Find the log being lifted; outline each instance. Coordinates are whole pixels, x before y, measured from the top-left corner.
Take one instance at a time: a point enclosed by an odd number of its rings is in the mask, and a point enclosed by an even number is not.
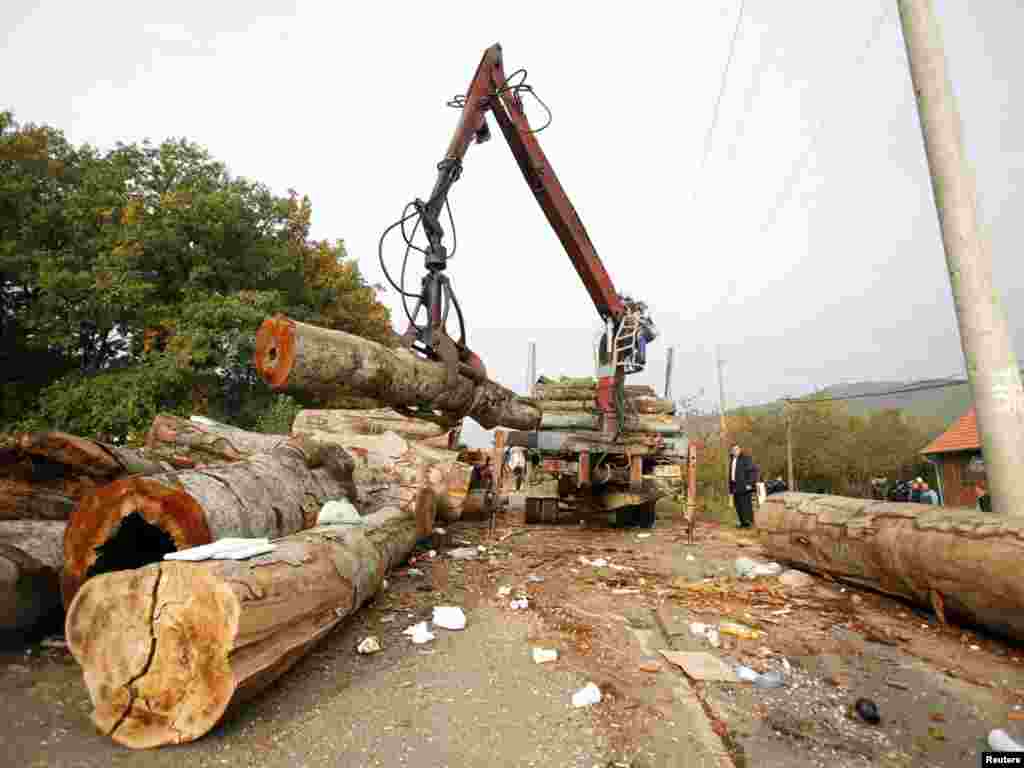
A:
[[[757,512],[757,526],[768,557],[913,601],[922,606],[933,608],[940,618],[984,626],[995,633],[1019,641],[1024,640],[1024,581],[1021,577],[1021,564],[1024,560],[1024,520],[971,510],[788,492],[769,496]]]
[[[111,445],[61,432],[52,431],[21,434],[7,442],[0,451],[0,520],[30,519],[51,520],[68,520],[77,498],[98,486],[123,476],[152,474],[172,470],[173,466],[142,450]]]
[[[388,570],[408,557],[418,536],[412,516],[394,509],[385,509],[364,518],[365,527],[324,526],[279,540],[276,551],[244,561],[164,562],[136,570],[105,574],[86,583],[70,606],[65,624],[70,651],[81,666],[94,708],[92,721],[119,744],[140,749],[194,741],[210,731],[228,710],[267,687],[311,649],[313,645],[378,591]]]
[[[260,375],[273,389],[291,394],[301,401],[328,396],[341,386],[394,407],[423,407],[449,415],[467,415],[486,429],[501,426],[511,429],[530,430],[539,425],[541,414],[535,403],[487,379],[474,379],[463,366],[453,387],[447,383],[447,368],[441,363],[420,359],[407,350],[393,350],[373,341],[339,331],[329,330],[301,323],[279,315],[264,321],[257,334],[254,364]]]
[[[565,384],[549,383],[536,385],[534,389],[534,397],[539,400],[571,401],[576,400],[593,400],[596,396],[597,386],[595,381],[593,384],[584,385],[578,384]],[[624,393],[627,399],[642,397],[656,398],[656,391],[650,385],[624,385]]]
[[[281,537],[315,526],[321,506],[328,500],[354,496],[352,461],[343,449],[295,436],[266,453],[255,454],[245,461],[144,477],[124,478],[85,495],[73,512],[64,538],[64,565],[61,588],[65,607],[86,580],[106,571],[137,568],[160,559],[166,553],[204,544],[226,537]]]
[[[59,575],[63,564],[63,540],[66,523],[62,521],[42,520],[18,520],[14,521],[0,521],[0,633],[27,632],[50,620],[58,623],[62,610]]]

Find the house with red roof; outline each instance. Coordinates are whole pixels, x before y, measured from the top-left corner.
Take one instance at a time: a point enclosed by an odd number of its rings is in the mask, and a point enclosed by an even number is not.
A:
[[[920,451],[936,468],[939,484],[938,492],[943,505],[958,507],[975,507],[977,503],[976,486],[979,480],[986,480],[975,408],[971,407],[948,429]]]

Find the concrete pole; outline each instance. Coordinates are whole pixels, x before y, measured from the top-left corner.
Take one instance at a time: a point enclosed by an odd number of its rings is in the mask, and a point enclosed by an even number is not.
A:
[[[527,395],[532,397],[534,393],[536,380],[537,376],[536,371],[536,342],[531,339],[528,344],[527,379]]]
[[[720,399],[720,427],[723,441],[727,441],[728,435],[726,416],[725,391],[724,385],[723,368],[724,361],[721,359],[720,350],[716,345],[716,362],[718,374],[718,379]]]
[[[787,469],[787,484],[790,491],[797,491],[794,472],[792,442],[792,407],[787,401],[784,405],[786,420]]]
[[[674,359],[674,347],[670,346],[667,351],[667,356],[665,380],[664,393],[664,399],[671,399],[672,372]]]
[[[968,376],[975,405],[994,512],[1024,517],[1024,399],[1018,362],[1012,348],[1006,315],[992,277],[991,254],[978,221],[975,179],[964,151],[960,120],[946,66],[940,31],[930,0],[897,0],[903,32],[950,278]]]

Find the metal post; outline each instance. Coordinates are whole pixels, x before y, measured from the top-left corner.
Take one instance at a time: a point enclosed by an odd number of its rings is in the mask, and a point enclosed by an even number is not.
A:
[[[968,376],[975,405],[994,512],[1024,516],[1024,425],[1024,396],[1018,363],[1012,347],[1005,311],[993,282],[990,252],[978,222],[975,180],[963,147],[960,120],[946,66],[940,31],[930,0],[898,0],[903,34],[942,236]]]
[[[790,403],[786,402],[784,406],[786,418],[787,467],[788,490],[797,491],[794,472],[792,444],[792,412]]]
[[[670,346],[667,351],[667,356],[664,391],[664,398],[669,401],[672,397],[671,393],[672,375],[674,357],[674,347]]]

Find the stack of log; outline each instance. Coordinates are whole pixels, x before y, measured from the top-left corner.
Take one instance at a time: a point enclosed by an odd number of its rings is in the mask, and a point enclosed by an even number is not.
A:
[[[539,429],[546,430],[587,431],[600,429],[598,410],[596,381],[591,384],[575,379],[571,384],[551,383],[537,384],[535,390],[535,400],[543,413]],[[625,432],[632,433],[675,435],[681,431],[679,421],[674,418],[675,402],[657,397],[652,387],[644,385],[626,385],[625,390]]]

